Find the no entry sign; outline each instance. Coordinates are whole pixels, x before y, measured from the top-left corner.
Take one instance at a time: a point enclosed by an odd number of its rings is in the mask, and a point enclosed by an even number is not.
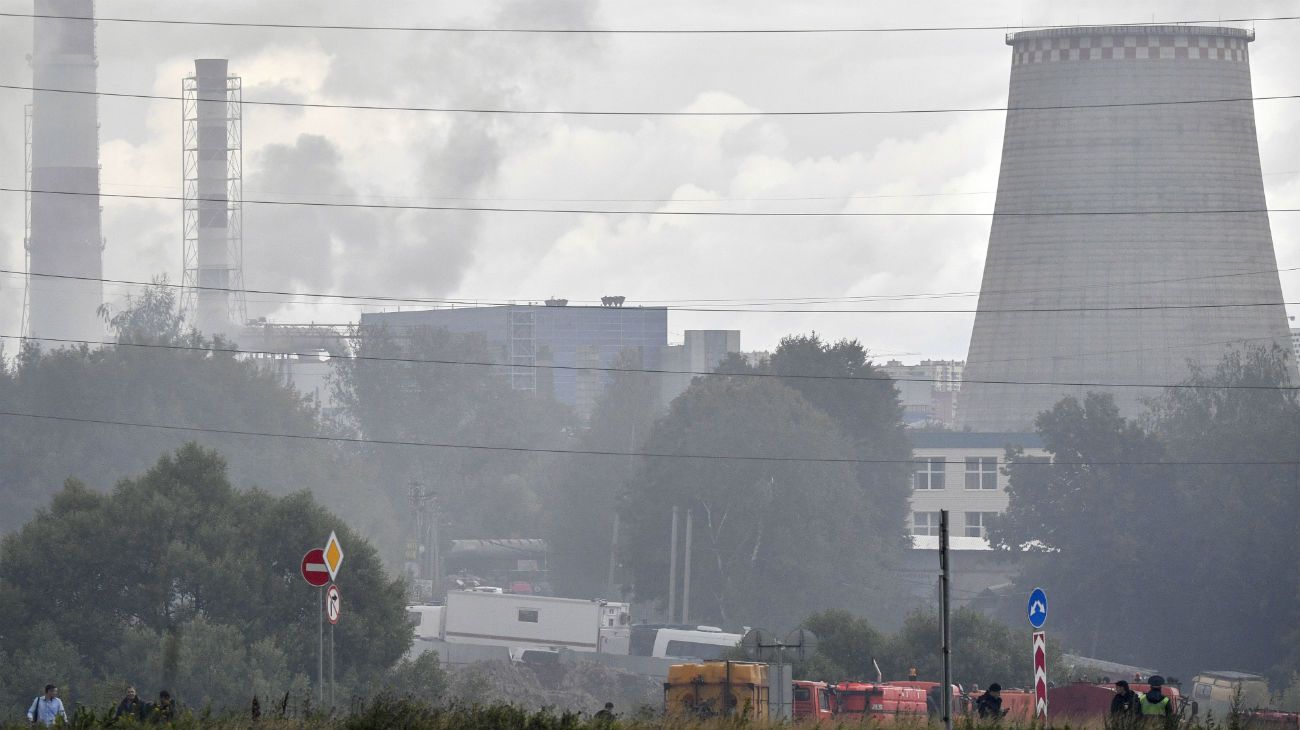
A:
[[[330,580],[330,572],[326,563],[323,550],[318,548],[309,551],[303,556],[301,567],[301,573],[305,581],[315,587],[324,587]]]

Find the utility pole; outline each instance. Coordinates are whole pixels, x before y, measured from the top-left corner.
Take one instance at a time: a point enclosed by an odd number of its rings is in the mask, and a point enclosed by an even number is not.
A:
[[[618,512],[614,511],[613,524],[607,582],[608,588],[611,592],[611,598],[614,594],[616,576],[618,544],[619,540],[620,520]]]
[[[318,681],[318,705],[324,707],[324,639],[323,624],[325,607],[324,606],[324,588],[323,586],[318,589],[318,600],[317,604],[318,618],[318,673],[317,677]]]
[[[667,623],[675,623],[677,576],[677,553],[679,508],[674,504],[672,512],[670,539],[669,595],[667,611],[668,619]]]
[[[414,479],[409,483],[408,494],[416,519],[416,541],[418,549],[417,565],[419,569],[419,577],[430,579],[433,597],[436,597],[441,585],[441,571],[440,548],[438,533],[436,496],[419,481]]]
[[[946,509],[940,511],[940,532],[939,549],[941,576],[940,608],[941,612],[940,618],[943,666],[943,676],[941,712],[945,730],[952,730],[952,678],[950,632],[950,577],[949,530],[949,513]]]
[[[691,581],[692,542],[693,524],[693,509],[689,507],[686,510],[685,540],[684,555],[681,618],[683,624],[689,623],[689,616]]]

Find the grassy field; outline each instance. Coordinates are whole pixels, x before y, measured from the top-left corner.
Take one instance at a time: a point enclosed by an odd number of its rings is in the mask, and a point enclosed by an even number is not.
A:
[[[557,730],[731,730],[777,726],[796,727],[800,725],[758,723],[740,719],[719,719],[705,720],[683,717],[661,717],[646,709],[641,716],[620,717],[612,723],[594,719],[585,714],[544,711],[534,712],[509,705],[433,707],[417,702],[383,698],[357,708],[347,714],[300,717],[262,717],[254,722],[248,715],[209,716],[190,712],[176,719],[170,727],[200,730]],[[1081,724],[979,723],[963,717],[955,726],[958,730],[1121,730],[1100,722]],[[82,710],[66,727],[83,729],[145,727],[134,722],[113,722],[109,712],[97,713]],[[1238,730],[1231,723],[1219,724],[1212,722],[1208,725],[1180,725],[1181,730]],[[888,726],[900,730],[925,730],[936,727],[922,723],[901,723]],[[858,722],[819,725],[826,729],[862,727]],[[0,730],[16,730],[29,727],[25,722],[0,725]],[[1163,730],[1158,725],[1139,730]]]

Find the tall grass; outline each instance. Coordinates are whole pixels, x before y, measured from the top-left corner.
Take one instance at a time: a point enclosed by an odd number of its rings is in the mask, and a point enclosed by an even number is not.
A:
[[[184,712],[169,726],[181,730],[743,730],[749,728],[818,728],[822,730],[855,730],[863,727],[857,721],[822,724],[763,723],[741,719],[698,719],[680,716],[662,716],[656,711],[647,708],[634,715],[620,717],[611,723],[580,713],[545,710],[534,712],[506,704],[433,706],[417,701],[382,695],[343,714],[314,713],[307,711],[296,717],[266,716],[254,721],[246,714],[215,715],[204,712]],[[1046,723],[1013,721],[990,723],[963,716],[954,723],[959,730],[1238,730],[1242,725],[1229,722],[1226,726],[1206,716],[1197,722],[1176,721],[1151,725],[1132,723],[1122,727],[1104,721]],[[154,726],[129,720],[114,722],[111,711],[98,712],[82,708],[74,715],[67,727],[73,730],[128,730]],[[934,730],[938,726],[919,721],[890,724],[890,730]],[[0,730],[26,730],[29,726],[24,722],[0,724]]]

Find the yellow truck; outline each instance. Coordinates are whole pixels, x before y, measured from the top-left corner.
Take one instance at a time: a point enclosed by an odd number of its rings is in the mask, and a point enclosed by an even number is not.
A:
[[[769,715],[769,685],[767,664],[733,661],[709,661],[711,662],[675,664],[670,667],[664,687],[664,711],[670,715],[687,715],[695,717],[743,717],[751,720],[766,721]]]

